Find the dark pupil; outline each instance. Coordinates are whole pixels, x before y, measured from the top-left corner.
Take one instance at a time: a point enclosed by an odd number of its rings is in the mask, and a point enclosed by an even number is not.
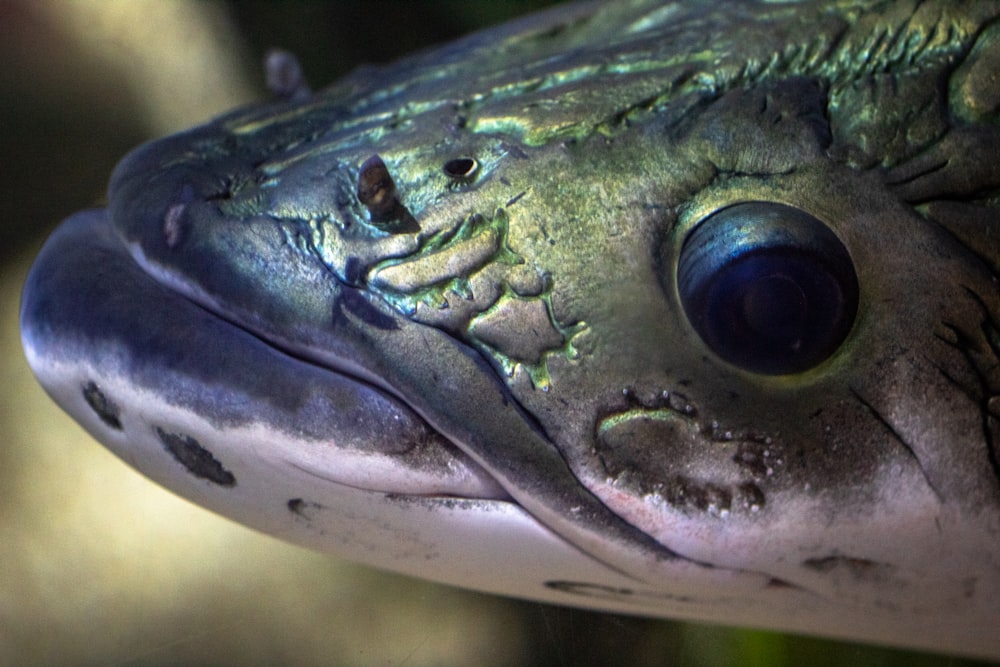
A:
[[[752,334],[764,339],[793,349],[800,343],[803,336],[808,313],[808,304],[806,295],[793,277],[781,273],[759,276],[747,285],[741,296],[743,318]]]
[[[823,361],[837,349],[852,327],[857,305],[857,281],[849,255],[839,240],[823,223],[797,209],[778,204],[756,203],[733,206],[707,218],[690,234],[682,250],[678,274],[678,285],[684,309],[694,328],[713,351],[727,361],[745,369],[764,374],[786,374],[804,371]]]

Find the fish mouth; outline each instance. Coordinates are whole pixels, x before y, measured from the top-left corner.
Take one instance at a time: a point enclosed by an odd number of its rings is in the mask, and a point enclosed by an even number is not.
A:
[[[354,192],[359,176],[374,160],[353,161],[319,151],[319,158],[279,164],[280,180],[251,145],[248,154],[215,124],[147,144],[124,158],[110,178],[108,211],[88,214],[56,233],[49,245],[64,247],[44,252],[26,287],[25,345],[30,347],[52,313],[33,313],[45,293],[71,293],[80,275],[92,282],[93,256],[106,255],[120,277],[108,279],[87,302],[111,300],[116,284],[138,283],[158,285],[102,308],[106,320],[131,309],[133,321],[157,303],[164,348],[178,356],[193,354],[192,331],[177,328],[189,308],[215,323],[214,335],[197,337],[207,357],[241,349],[245,338],[275,357],[269,371],[292,387],[300,374],[322,373],[344,384],[345,417],[316,429],[328,433],[344,427],[353,452],[385,454],[397,439],[386,437],[363,443],[368,432],[356,423],[398,419],[404,441],[444,443],[429,487],[411,481],[427,478],[410,472],[425,465],[420,456],[379,482],[355,465],[336,465],[343,453],[311,457],[303,469],[319,473],[314,478],[350,483],[374,493],[494,501],[514,506],[534,528],[563,543],[562,551],[578,551],[630,581],[657,579],[666,563],[683,559],[607,507],[574,474],[564,456],[535,417],[519,403],[501,376],[504,339],[496,336],[488,305],[474,328],[479,340],[465,341],[441,324],[421,321],[419,296],[440,289],[442,275],[472,271],[504,252],[504,215],[489,220],[447,208],[438,216],[421,209],[419,225],[386,230],[372,224]],[[298,432],[301,409],[268,418],[268,381],[250,379],[251,411],[267,430]],[[205,386],[224,396],[245,378],[214,381],[192,361],[191,377],[172,379],[163,394],[177,401],[173,387]],[[539,295],[497,294],[521,307],[516,313],[528,326],[546,307],[543,283]],[[63,253],[79,257],[76,267],[62,270],[61,284],[43,287],[46,258]],[[537,340],[537,358],[515,360],[544,367],[544,354],[571,344],[558,330]],[[264,442],[244,458],[252,468],[256,461],[276,457],[282,448]],[[95,325],[76,355],[82,360],[95,357],[93,342],[107,336]],[[142,345],[143,336],[118,324],[117,348]],[[217,407],[204,397],[187,412],[203,420]],[[89,234],[102,237],[98,248],[67,250]],[[235,508],[224,513],[256,526],[255,514]],[[125,367],[147,353],[136,346]],[[234,370],[253,365],[233,358]],[[122,386],[135,382],[126,367]],[[216,399],[230,408],[240,398]],[[156,480],[171,486],[172,478],[165,474]],[[153,374],[151,386],[168,383]],[[474,319],[479,311],[456,309]],[[97,234],[74,227],[100,227]],[[164,448],[159,437],[148,448]],[[70,331],[79,326],[63,320]]]
[[[301,332],[314,329],[288,327],[299,340],[268,336],[216,309],[192,284],[148,264],[122,237],[107,210],[91,210],[70,217],[49,238],[26,279],[21,308],[22,338],[28,361],[46,391],[88,431],[122,459],[163,486],[225,516],[296,543],[417,576],[508,594],[527,585],[516,578],[483,583],[480,564],[523,552],[518,558],[534,553],[552,565],[544,579],[560,579],[578,563],[582,582],[618,577],[622,585],[645,578],[675,556],[612,513],[576,481],[563,460],[504,391],[488,363],[432,327],[412,323],[386,309],[377,312],[361,291],[339,283],[323,304],[337,336],[322,354],[314,352],[318,343]],[[444,397],[479,391],[473,411],[484,413],[486,426],[469,423],[469,414],[448,415],[431,409]],[[438,362],[434,352],[445,356],[444,365],[466,364],[472,389],[426,375]],[[428,352],[415,370],[400,367],[401,358],[376,359],[397,345],[408,359],[414,345]],[[452,573],[429,561],[444,552],[466,569]],[[483,445],[498,430],[509,435],[507,452]],[[526,597],[553,596],[534,587],[521,593]],[[409,398],[423,387],[428,393],[423,404]],[[679,561],[677,567],[703,570],[699,564]],[[413,341],[402,336],[412,332],[425,335]],[[524,572],[539,564],[525,561]]]
[[[167,489],[221,515],[284,540],[366,564],[445,583],[501,593],[540,597],[537,579],[605,580],[606,569],[547,529],[521,508],[490,474],[397,398],[365,381],[289,354],[150,276],[131,255],[103,209],[74,214],[51,235],[33,265],[24,285],[20,316],[23,346],[30,365],[45,390],[95,438],[135,469]],[[484,565],[491,574],[485,581],[479,571]]]
[[[212,511],[287,541],[352,560],[427,579],[496,592],[538,597],[540,591],[526,585],[524,573],[537,573],[530,578],[594,581],[593,562],[545,529],[517,506],[495,480],[398,400],[364,381],[294,358],[150,277],[135,261],[116,234],[106,211],[94,210],[74,215],[51,235],[26,278],[21,307],[22,339],[28,362],[46,391],[97,439],[127,463],[162,486]],[[485,564],[491,578],[484,580],[476,571]],[[114,508],[109,506],[108,521],[115,521]]]
[[[56,398],[79,409],[74,415],[101,439],[109,432],[121,434],[111,442],[137,436],[125,426],[142,429],[192,475],[221,486],[238,486],[238,479],[208,446],[187,432],[196,415],[202,428],[217,434],[236,433],[267,440],[251,452],[261,456],[265,445],[273,449],[272,458],[317,478],[373,492],[408,495],[510,500],[491,476],[394,396],[359,378],[291,355],[152,277],[135,260],[116,233],[105,210],[81,212],[64,223],[48,240],[26,281],[21,312],[23,343],[33,368]],[[127,446],[115,452],[132,463],[136,453]],[[247,458],[250,450],[233,454]]]

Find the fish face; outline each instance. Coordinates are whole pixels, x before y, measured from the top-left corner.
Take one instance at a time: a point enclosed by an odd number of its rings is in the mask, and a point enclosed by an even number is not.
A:
[[[996,396],[1000,382],[1000,298],[993,156],[1000,143],[990,82],[998,61],[993,5],[873,3],[862,12],[832,3],[730,3],[717,7],[693,3],[575,6],[487,32],[383,69],[361,71],[323,92],[236,111],[188,132],[147,144],[125,157],[111,178],[108,209],[75,215],[49,241],[26,284],[21,326],[29,361],[50,393],[102,442],[153,479],[225,515],[293,541],[400,571],[491,591],[620,611],[741,623],[987,655],[998,655],[1000,479]]]

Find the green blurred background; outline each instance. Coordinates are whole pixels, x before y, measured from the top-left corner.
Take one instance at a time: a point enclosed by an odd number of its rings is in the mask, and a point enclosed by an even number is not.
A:
[[[549,4],[542,2],[478,2],[439,0],[423,2],[237,3],[0,0],[0,307],[0,665],[462,665],[733,665],[957,665],[977,663],[949,658],[770,633],[597,614],[476,594],[387,574],[280,543],[201,510],[153,485],[111,456],[49,402],[32,379],[21,354],[16,322],[20,286],[32,256],[57,222],[76,210],[101,204],[106,180],[117,160],[136,143],[189,126],[235,104],[264,96],[259,64],[266,49],[278,45],[299,54],[310,82],[319,87],[363,62],[385,62],[411,51]]]

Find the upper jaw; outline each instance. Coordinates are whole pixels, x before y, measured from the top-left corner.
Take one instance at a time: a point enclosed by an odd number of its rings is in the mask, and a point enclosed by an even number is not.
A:
[[[45,387],[91,431],[127,461],[145,460],[132,446],[154,432],[187,435],[194,419],[211,433],[222,434],[248,429],[268,434],[276,457],[323,479],[372,490],[416,495],[441,494],[472,498],[506,498],[506,494],[490,476],[398,400],[362,380],[289,355],[237,325],[206,310],[182,294],[150,278],[115,235],[104,210],[82,212],[66,221],[48,240],[25,283],[21,312],[22,337],[29,361]],[[154,461],[152,476],[169,481]]]

